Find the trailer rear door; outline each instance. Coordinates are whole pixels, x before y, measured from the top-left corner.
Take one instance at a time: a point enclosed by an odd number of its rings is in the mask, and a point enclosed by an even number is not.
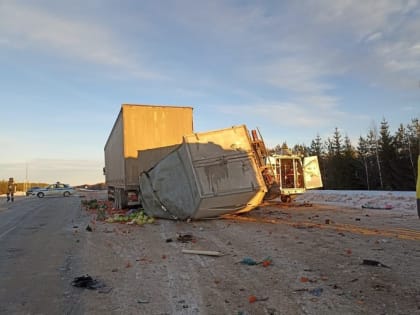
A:
[[[318,188],[323,187],[321,175],[317,156],[313,156],[309,157],[305,157],[303,161],[304,177],[305,188],[308,189]]]

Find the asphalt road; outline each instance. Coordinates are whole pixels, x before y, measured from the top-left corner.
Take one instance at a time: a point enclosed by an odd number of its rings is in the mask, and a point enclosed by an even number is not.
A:
[[[17,197],[14,203],[7,203],[3,197],[0,201],[0,314],[76,314],[83,313],[82,306],[78,304],[80,290],[71,286],[71,281],[78,271],[77,264],[77,259],[83,239],[83,233],[75,234],[75,227],[82,223],[83,217],[80,208],[80,198],[76,196],[70,197],[52,197],[40,199],[33,197]]]

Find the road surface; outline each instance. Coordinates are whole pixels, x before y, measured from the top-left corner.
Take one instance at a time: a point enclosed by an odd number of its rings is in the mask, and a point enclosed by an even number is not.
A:
[[[77,260],[80,255],[80,243],[83,239],[73,233],[74,227],[83,219],[80,215],[80,197],[52,197],[40,199],[33,197],[17,197],[14,203],[6,203],[4,198],[0,199],[0,314],[79,314],[84,312],[78,302],[80,291],[69,284],[77,267]]]

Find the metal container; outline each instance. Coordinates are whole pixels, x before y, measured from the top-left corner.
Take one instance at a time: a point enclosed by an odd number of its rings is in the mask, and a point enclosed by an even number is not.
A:
[[[249,134],[245,125],[213,131],[191,134],[183,137],[183,143],[161,160],[149,170],[142,173],[139,179],[141,200],[144,208],[147,213],[156,217],[185,220],[189,218],[193,219],[208,218],[230,213],[250,211],[260,204],[267,190],[263,177],[257,165]],[[167,150],[165,147],[155,150]]]
[[[164,155],[150,157],[146,164],[139,163],[139,151],[180,144],[185,134],[189,134],[193,132],[193,108],[191,107],[123,104],[106,143],[104,148],[105,162],[104,174],[106,183],[111,199],[115,200],[115,207],[120,208],[138,202],[138,178],[141,172],[148,169],[163,157]],[[154,161],[149,159],[154,157]]]

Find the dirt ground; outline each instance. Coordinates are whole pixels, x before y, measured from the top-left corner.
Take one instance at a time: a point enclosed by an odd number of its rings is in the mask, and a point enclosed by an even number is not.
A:
[[[96,214],[82,209],[85,220],[94,231],[88,232],[82,227],[74,232],[74,237],[82,239],[84,255],[81,259],[81,270],[106,284],[101,290],[84,290],[80,297],[85,313],[90,314],[312,314],[420,314],[420,221],[414,208],[412,215],[398,213],[398,209],[387,211],[345,208],[336,206],[268,203],[247,214],[217,219],[188,222],[161,220],[141,226],[95,221]],[[224,255],[218,257],[182,253],[182,249],[193,249],[217,251]],[[176,236],[191,234],[193,239],[181,243]],[[255,265],[244,264],[253,261],[259,263]],[[368,265],[372,260],[381,264]]]

